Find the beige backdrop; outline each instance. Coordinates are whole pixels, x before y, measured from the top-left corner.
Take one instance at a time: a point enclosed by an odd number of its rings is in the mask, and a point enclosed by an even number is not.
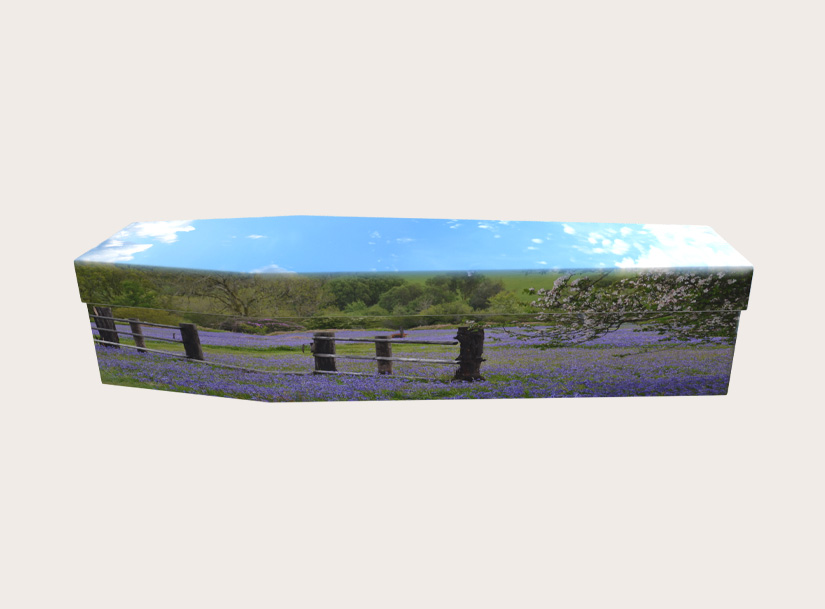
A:
[[[168,0],[135,4],[31,2],[0,8],[3,77],[0,191],[5,207],[4,395],[1,417],[0,604],[5,607],[245,607],[823,607],[823,445],[820,259],[823,149],[822,12],[816,2],[492,2],[200,3]],[[755,265],[751,309],[743,315],[728,397],[262,405],[241,401],[101,386],[71,260],[132,221],[316,213],[320,214],[710,224]]]

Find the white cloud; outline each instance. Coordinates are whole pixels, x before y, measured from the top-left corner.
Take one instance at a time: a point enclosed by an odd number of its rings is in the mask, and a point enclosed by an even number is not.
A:
[[[172,243],[178,240],[177,232],[187,232],[195,230],[188,220],[186,221],[172,221],[142,222],[134,223],[114,237],[124,234],[129,237],[148,238],[152,238],[164,243]]]
[[[563,229],[565,233],[570,234],[575,234],[575,229],[567,224],[563,224]]]
[[[267,237],[263,235],[254,234],[250,235],[249,235],[245,238],[254,239],[260,239],[265,238]]]
[[[412,238],[408,238],[404,237],[406,238],[396,238],[395,242],[396,241],[398,243],[407,243],[415,241],[416,240]]]
[[[528,245],[527,250],[537,250],[540,249],[534,246],[529,246]]]
[[[478,223],[478,228],[483,229],[488,229],[492,230],[494,227],[490,225],[482,223]]]
[[[456,224],[452,224],[452,225],[448,227],[451,229],[455,229],[463,225],[459,224],[461,223],[457,223]]]
[[[378,231],[374,231],[370,234],[370,238],[376,239],[381,237],[380,233]]]
[[[624,241],[620,239],[613,240],[613,246],[611,252],[617,255],[622,255],[626,253],[630,249],[630,245]]]
[[[497,234],[493,236],[495,237],[493,238],[501,238],[501,235]]]
[[[623,258],[622,261],[616,263],[616,266],[622,268],[636,267],[657,268],[664,268],[672,266],[672,259],[668,256],[660,249],[654,246],[651,246],[648,253],[637,260],[627,257]]]
[[[547,262],[545,261],[538,261],[537,264],[543,265],[547,265]]]
[[[599,241],[603,239],[602,235],[598,234],[600,233],[591,232],[588,237],[588,242],[592,243],[590,244],[595,244]]]
[[[609,247],[611,244],[611,240],[607,239],[604,239],[602,242],[602,246],[605,247]]]
[[[658,243],[650,246],[646,251],[640,247],[641,255],[636,259],[626,257],[615,265],[622,268],[631,267],[658,268],[701,266],[750,266],[749,262],[724,241],[710,227],[700,226],[658,225],[645,225],[646,232],[655,237]]]
[[[257,274],[266,273],[277,273],[281,274],[288,273],[294,273],[294,271],[287,270],[283,268],[276,264],[273,264],[253,270],[249,272]]]
[[[146,250],[153,246],[150,244],[124,244],[118,241],[110,240],[79,258],[81,260],[88,261],[114,263],[121,262],[126,262],[132,260],[135,254]]]
[[[538,244],[543,243],[543,240],[539,238],[532,238],[531,241]]]
[[[625,237],[629,235],[634,231],[628,227],[622,227],[620,230],[621,235]]]
[[[190,221],[178,221],[140,222],[131,224],[94,249],[81,256],[77,260],[114,263],[131,261],[136,254],[147,250],[157,243],[170,244],[178,241],[178,232],[187,232],[195,230]]]

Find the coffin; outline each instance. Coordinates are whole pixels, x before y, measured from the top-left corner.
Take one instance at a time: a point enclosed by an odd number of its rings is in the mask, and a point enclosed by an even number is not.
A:
[[[693,226],[470,220],[290,216],[281,217],[133,223],[74,261],[81,299],[85,305],[103,383],[265,401],[523,398],[726,394],[729,384],[740,313],[747,308],[753,266],[709,227]]]

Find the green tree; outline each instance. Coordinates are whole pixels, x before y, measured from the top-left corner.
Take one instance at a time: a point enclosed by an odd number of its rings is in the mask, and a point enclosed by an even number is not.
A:
[[[425,324],[450,324],[459,323],[467,316],[471,314],[473,309],[466,301],[460,300],[454,300],[454,301],[438,304],[425,309],[421,312],[420,323]]]
[[[488,312],[493,314],[506,315],[510,315],[529,314],[531,311],[531,307],[521,301],[517,294],[509,291],[501,291],[489,299]]]
[[[504,284],[502,280],[493,280],[485,277],[483,280],[476,284],[473,289],[468,298],[469,305],[474,309],[481,310],[488,308],[491,298],[504,291]]]
[[[81,298],[84,302],[110,305],[140,307],[153,307],[160,306],[158,295],[150,275],[147,271],[136,267],[118,267],[111,264],[92,262],[79,262],[75,264],[79,290]]]
[[[111,302],[111,304],[124,307],[138,307],[153,308],[157,306],[158,302],[157,293],[146,284],[137,280],[132,280],[128,279],[121,282],[119,286],[119,290]]]
[[[325,285],[331,304],[342,310],[349,304],[360,300],[368,306],[376,305],[383,294],[396,286],[402,286],[405,282],[402,278],[377,275],[356,275],[358,276],[339,277],[332,279]]]
[[[468,302],[473,309],[485,309],[489,304],[489,299],[498,293],[504,290],[504,284],[502,280],[494,280],[479,273],[449,273],[430,278],[425,282],[427,287],[431,289],[433,293],[451,294]],[[434,304],[441,302],[448,302],[456,298],[443,298]]]
[[[424,294],[424,288],[419,284],[407,283],[394,287],[383,294],[377,303],[384,309],[394,311],[397,307],[402,306],[407,307]]]

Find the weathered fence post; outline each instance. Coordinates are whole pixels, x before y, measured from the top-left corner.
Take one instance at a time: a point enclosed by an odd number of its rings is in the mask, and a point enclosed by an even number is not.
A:
[[[180,323],[181,338],[187,356],[189,359],[204,360],[203,352],[202,350],[196,325],[189,323]]]
[[[113,343],[119,343],[119,338],[114,320],[109,318],[113,317],[112,309],[108,307],[98,307],[93,307],[94,313],[93,317],[100,336],[101,340]],[[110,347],[119,348],[119,345],[105,345]]]
[[[315,371],[332,372],[337,372],[337,370],[335,358],[325,357],[318,357],[318,355],[334,355],[336,350],[335,343],[335,332],[315,332],[314,335],[313,347]]]
[[[376,336],[375,349],[376,357],[392,357],[392,344],[388,341],[389,337],[387,336]],[[377,360],[377,364],[378,374],[392,374],[392,361],[384,360]]]
[[[460,347],[460,351],[457,361],[459,367],[454,376],[452,381],[465,381],[484,380],[480,372],[481,363],[484,361],[483,355],[484,329],[472,330],[467,327],[459,327],[455,338],[459,341]]]
[[[130,327],[136,347],[138,347],[137,352],[145,352],[145,345],[144,338],[142,334],[142,329],[139,320],[130,318],[129,323]]]

